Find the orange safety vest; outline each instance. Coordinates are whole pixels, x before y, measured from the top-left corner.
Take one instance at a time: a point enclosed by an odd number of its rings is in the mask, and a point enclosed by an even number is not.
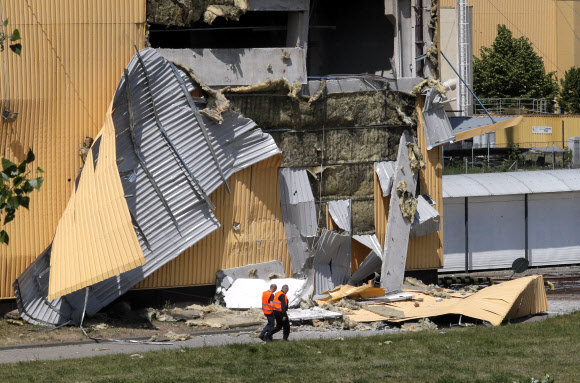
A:
[[[284,295],[285,302],[286,304],[286,308],[288,305],[288,301],[287,297],[282,291],[278,291],[275,295],[273,300],[272,303],[272,307],[274,311],[282,311],[282,301],[280,300],[280,296],[283,295]]]
[[[268,290],[263,292],[262,301],[262,308],[264,315],[268,315],[272,314],[273,309],[270,302],[270,298],[274,293]]]

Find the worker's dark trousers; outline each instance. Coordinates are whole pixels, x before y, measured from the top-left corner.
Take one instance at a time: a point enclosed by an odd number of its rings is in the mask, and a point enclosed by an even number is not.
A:
[[[266,315],[265,313],[265,315],[267,319],[267,323],[265,327],[263,329],[260,335],[260,338],[265,338],[263,337],[267,334],[266,333],[274,329],[275,327],[275,319],[274,314],[270,314]]]
[[[283,339],[288,339],[290,331],[290,325],[289,320],[286,316],[286,320],[283,320],[284,317],[281,311],[274,311],[274,315],[276,322],[276,327],[272,330],[267,333],[267,337],[271,337],[271,336],[279,331],[283,328]]]

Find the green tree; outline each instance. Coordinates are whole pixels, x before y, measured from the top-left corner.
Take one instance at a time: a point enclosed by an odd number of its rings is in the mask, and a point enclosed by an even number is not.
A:
[[[580,112],[580,68],[572,67],[571,69],[565,72],[564,78],[560,80],[561,86],[560,96],[558,99],[558,103],[563,112],[576,114]]]
[[[558,84],[553,72],[545,73],[543,59],[535,52],[531,43],[526,37],[514,38],[512,32],[504,25],[497,25],[498,34],[491,47],[481,47],[480,52],[481,59],[474,56],[474,66],[473,70],[474,82],[474,91],[480,98],[538,98],[554,99],[558,92]]]
[[[33,177],[32,172],[29,167],[35,159],[34,152],[30,149],[25,160],[17,164],[5,158],[0,159],[2,169],[0,176],[0,222],[4,226],[14,219],[17,209],[21,207],[28,209],[30,201],[29,194],[36,190],[40,190],[44,178],[38,175],[43,172],[41,168],[37,168]],[[17,41],[21,39],[18,29],[14,29],[10,36],[3,31],[8,25],[8,19],[3,21],[0,33],[0,51],[4,52],[5,45],[8,40],[10,43],[9,48],[15,53],[20,55],[22,47]],[[9,235],[3,228],[0,232],[0,243],[9,244]]]
[[[0,214],[3,218],[2,224],[5,225],[12,221],[15,217],[16,210],[20,207],[29,208],[30,198],[28,195],[35,190],[40,190],[44,178],[40,176],[36,176],[44,172],[39,167],[35,170],[35,178],[31,176],[32,172],[28,166],[35,160],[35,156],[32,150],[29,150],[28,154],[25,160],[18,164],[4,158],[1,159],[2,169],[0,173],[1,182],[0,183]],[[0,231],[0,243],[9,244],[9,236],[5,229]]]

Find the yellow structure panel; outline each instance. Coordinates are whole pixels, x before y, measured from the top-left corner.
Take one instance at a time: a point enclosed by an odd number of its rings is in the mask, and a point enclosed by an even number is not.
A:
[[[387,220],[389,209],[390,199],[390,195],[386,197],[383,197],[383,194],[378,177],[375,168],[374,175],[374,214],[375,232],[378,240],[382,248],[384,249],[386,232]]]
[[[440,227],[439,231],[409,240],[406,268],[407,270],[436,269],[443,267],[443,200],[442,181],[443,177],[442,162],[442,147],[438,146],[428,151],[423,126],[422,115],[422,111],[425,99],[424,96],[418,96],[416,105],[417,117],[417,138],[419,146],[425,162],[425,169],[419,172],[419,194],[423,195],[428,194],[436,203],[434,207],[440,214]]]
[[[24,160],[28,148],[32,148],[37,156],[33,168],[38,166],[45,170],[45,181],[41,191],[31,196],[30,211],[20,209],[15,219],[6,228],[10,236],[10,246],[0,246],[0,298],[13,298],[12,282],[50,243],[69,199],[81,164],[78,152],[85,136],[95,137],[103,125],[105,115],[118,83],[120,75],[135,51],[134,44],[140,49],[145,45],[146,1],[128,0],[3,0],[3,17],[10,19],[8,29],[18,28],[22,36],[23,53],[20,57],[7,50],[3,53],[6,60],[6,73],[0,65],[2,75],[6,74],[7,90],[0,80],[0,95],[7,94],[8,108],[20,114],[14,123],[0,122],[0,155],[16,161]]]
[[[115,129],[112,119],[112,110],[108,111],[106,121],[100,136],[101,140],[96,169],[92,149],[88,153],[82,175],[77,188],[73,193],[58,225],[51,249],[49,288],[48,299],[51,300],[99,282],[145,264],[145,259],[135,232],[117,166]]]
[[[141,289],[200,285],[215,283],[216,272],[221,269],[231,268],[274,260],[280,260],[284,265],[287,275],[291,276],[291,267],[282,217],[278,170],[281,163],[281,155],[277,155],[234,174],[228,180],[231,190],[229,195],[222,184],[210,197],[217,207],[214,213],[220,223],[221,227],[161,268],[135,287]],[[239,230],[235,229],[239,223]]]
[[[523,147],[540,147],[556,145],[564,149],[568,144],[568,138],[578,136],[580,136],[580,115],[574,115],[529,116],[525,115],[522,122],[516,126],[496,132],[496,145],[503,146],[509,143],[518,144]],[[552,134],[541,134],[533,133],[533,126],[552,127]]]
[[[566,70],[573,66],[580,66],[580,40],[577,36],[577,31],[580,24],[580,2],[576,1],[532,0],[522,1],[500,0],[470,0],[469,5],[473,10],[473,54],[479,57],[480,47],[485,46],[490,47],[497,34],[497,24],[504,24],[512,31],[515,37],[525,36],[532,42],[537,53],[544,58],[544,62],[547,72],[556,72],[557,78],[562,78]],[[455,8],[456,0],[440,0],[440,8]]]

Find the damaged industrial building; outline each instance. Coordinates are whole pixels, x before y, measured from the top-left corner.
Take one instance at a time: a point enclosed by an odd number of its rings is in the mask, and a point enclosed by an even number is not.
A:
[[[22,58],[6,56],[7,100],[11,110],[20,113],[15,122],[2,121],[3,156],[19,158],[28,146],[35,149],[38,165],[46,171],[45,188],[11,226],[12,243],[0,249],[2,269],[1,299],[15,298],[22,318],[33,324],[46,325],[81,324],[85,314],[93,315],[128,291],[210,285],[216,287],[216,300],[235,308],[254,308],[269,279],[289,282],[294,306],[314,300],[322,304],[346,297],[378,298],[401,290],[406,276],[413,275],[428,283],[436,280],[437,270],[443,268],[443,226],[442,145],[517,124],[517,118],[474,125],[457,133],[445,112],[446,92],[454,87],[458,79],[439,79],[438,5],[436,0],[370,0],[362,2],[291,0],[222,0],[58,1],[59,15],[53,14],[54,5],[38,0],[27,6],[14,0],[6,1],[4,13],[27,37]],[[501,289],[470,295],[470,303],[460,293],[445,311],[498,323],[505,319],[547,310],[541,277],[518,282],[505,303],[489,310],[494,317],[476,310],[481,301],[493,301]],[[429,305],[399,308],[399,319],[434,316]],[[86,136],[95,139],[82,164],[77,151]]]

